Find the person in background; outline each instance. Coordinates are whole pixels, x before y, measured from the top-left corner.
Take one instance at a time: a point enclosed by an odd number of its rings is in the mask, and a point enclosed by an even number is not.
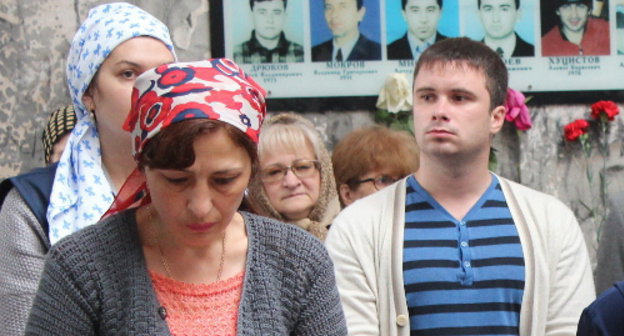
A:
[[[117,191],[135,166],[128,146],[129,134],[120,128],[130,108],[132,86],[137,76],[149,68],[174,61],[175,55],[167,27],[152,15],[133,5],[119,2],[100,5],[93,8],[76,33],[70,46],[67,62],[67,80],[78,123],[71,132],[65,151],[58,164],[5,180],[0,188],[0,285],[0,329],[4,335],[22,335],[44,264],[44,257],[51,246],[68,234],[95,223],[110,206]]]
[[[508,87],[508,74],[502,58],[485,44],[463,37],[443,40],[426,49],[419,59],[414,70],[413,101],[414,132],[420,151],[420,167],[415,173],[345,208],[334,220],[325,243],[334,263],[337,281],[350,335],[408,335],[412,334],[449,335],[574,335],[583,308],[595,298],[590,261],[582,232],[572,211],[557,199],[495,175],[488,170],[489,155],[493,136],[501,130],[505,119],[505,103]]]
[[[323,241],[331,221],[340,210],[330,156],[319,134],[311,122],[300,116],[292,113],[276,114],[266,122],[262,128],[258,149],[259,157],[259,172],[251,182],[248,191],[248,200],[251,207],[258,214],[297,225]]]
[[[228,58],[210,60],[163,65],[145,72],[136,79],[131,111],[123,127],[133,138],[127,142],[138,165],[124,184],[103,221],[63,239],[51,249],[25,333],[34,335],[346,335],[346,328],[329,256],[319,241],[293,226],[255,215],[237,211],[256,164],[258,133],[266,112],[265,90]]]
[[[592,0],[555,0],[557,6],[556,13],[559,18],[560,22],[544,35],[543,34],[541,43],[543,56],[564,56],[587,55],[610,55],[610,46],[609,23],[603,19],[591,17]]]
[[[387,47],[388,60],[413,59],[417,59],[426,48],[434,43],[448,37],[441,34],[437,31],[440,18],[441,19],[443,0],[401,0],[402,10],[402,15],[408,27],[406,34],[401,38],[390,43]]]
[[[42,139],[44,150],[44,157],[46,165],[52,164],[59,161],[69,138],[69,136],[76,123],[76,116],[73,104],[56,109],[51,115],[42,134]]]
[[[534,56],[534,46],[521,38],[515,31],[515,27],[521,16],[520,0],[478,0],[479,17],[484,29],[485,35],[483,42],[498,53],[502,57],[523,57]]]
[[[359,199],[369,195],[401,179],[417,170],[419,164],[418,147],[413,136],[407,132],[392,130],[384,126],[376,125],[354,130],[341,139],[334,148],[332,156],[333,168],[336,180],[337,189],[342,206],[347,206]]]
[[[584,310],[579,321],[577,336],[613,336],[622,335],[624,331],[624,280],[616,283],[611,287],[598,296],[599,297]]]
[[[250,0],[249,3],[252,13],[252,19],[254,27],[249,40],[234,47],[233,57],[236,62],[243,63],[279,63],[300,62],[304,62],[304,51],[302,46],[286,39],[283,29],[286,21],[286,14],[287,0]]]

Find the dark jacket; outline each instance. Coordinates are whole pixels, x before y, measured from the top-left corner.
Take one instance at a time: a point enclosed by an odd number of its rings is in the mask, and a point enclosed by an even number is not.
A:
[[[36,217],[47,235],[49,226],[46,215],[55,174],[57,166],[57,164],[53,164],[45,167],[33,169],[32,171],[13,177],[6,179],[0,183],[0,208],[3,203],[6,196],[11,189],[15,188],[19,193],[27,204],[30,209]]]
[[[578,325],[577,336],[607,336],[624,335],[624,280],[617,283],[612,287],[604,292],[590,305],[583,311]]]
[[[512,57],[525,57],[534,56],[534,46],[531,44],[525,41],[516,33],[515,32],[516,38],[516,44],[514,50],[512,54]]]
[[[387,58],[390,60],[412,59],[414,58],[409,44],[407,32],[403,37],[387,45]],[[439,41],[447,38],[446,36],[442,35],[437,31],[434,42],[438,42]]]
[[[368,39],[361,33],[357,42],[346,60],[347,61],[381,60],[381,48],[380,44]],[[312,61],[316,62],[325,61],[332,61],[333,45],[333,41],[331,39],[312,48]]]
[[[525,57],[534,56],[534,46],[531,44],[525,41],[516,33],[514,33],[516,37],[516,44],[512,53],[511,57]],[[485,43],[485,41],[481,39],[481,42]]]

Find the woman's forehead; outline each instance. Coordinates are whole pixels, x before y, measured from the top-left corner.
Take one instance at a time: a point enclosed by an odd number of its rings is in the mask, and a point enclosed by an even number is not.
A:
[[[309,144],[304,142],[298,143],[290,142],[292,143],[276,143],[274,146],[266,147],[259,154],[260,161],[264,162],[271,160],[278,160],[281,158],[288,156],[295,158],[315,159],[315,155],[313,149]]]

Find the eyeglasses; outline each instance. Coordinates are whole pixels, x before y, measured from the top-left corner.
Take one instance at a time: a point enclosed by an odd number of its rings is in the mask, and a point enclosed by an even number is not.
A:
[[[369,178],[361,180],[355,181],[351,184],[354,186],[364,183],[371,182],[373,182],[375,188],[378,190],[382,189],[392,184],[398,180],[390,176],[386,175],[383,175],[372,178]]]
[[[291,166],[285,166],[280,164],[276,164],[269,166],[265,168],[260,171],[260,176],[262,181],[267,183],[271,183],[281,181],[286,175],[289,169],[299,178],[304,178],[312,176],[316,171],[320,170],[320,162],[316,160],[305,160],[296,160],[291,163]]]

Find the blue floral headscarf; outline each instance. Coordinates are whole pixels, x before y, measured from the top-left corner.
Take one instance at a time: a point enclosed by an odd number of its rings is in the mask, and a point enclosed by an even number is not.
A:
[[[69,91],[75,108],[78,121],[70,136],[67,146],[58,164],[47,214],[50,227],[49,235],[51,244],[79,229],[97,222],[113,201],[115,192],[110,184],[102,167],[99,137],[94,118],[84,105],[82,99],[98,69],[112,51],[120,44],[134,37],[141,36],[150,36],[163,42],[175,55],[168,29],[162,22],[143,10],[131,4],[119,2],[101,5],[93,8],[74,36],[69,52],[66,72]]]

